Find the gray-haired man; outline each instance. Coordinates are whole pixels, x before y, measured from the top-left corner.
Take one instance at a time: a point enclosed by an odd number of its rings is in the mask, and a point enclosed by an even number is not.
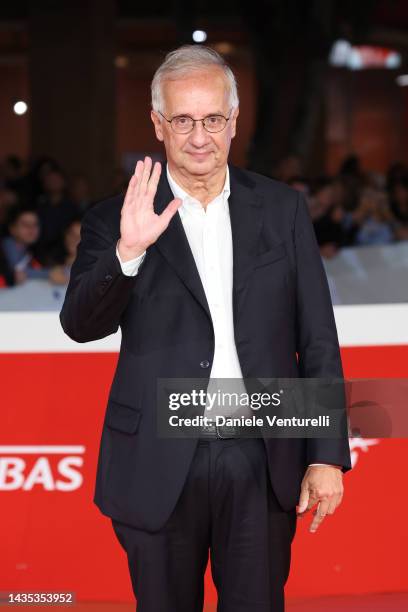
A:
[[[228,164],[228,156],[238,117],[238,99],[234,75],[217,53],[202,46],[185,46],[169,54],[156,73],[152,85],[152,119],[157,138],[164,143],[168,165],[163,169],[148,158],[138,163],[125,196],[109,199],[90,210],[83,221],[82,238],[61,315],[63,329],[80,343],[104,337],[122,327],[121,352],[111,389],[102,435],[94,500],[103,513],[111,517],[116,535],[126,551],[139,612],[201,612],[203,605],[203,579],[210,552],[212,574],[218,593],[218,612],[275,612],[284,611],[284,585],[289,574],[291,544],[296,528],[296,504],[300,515],[319,503],[310,528],[314,532],[327,514],[333,514],[343,495],[342,473],[351,468],[347,436],[334,440],[295,438],[248,438],[224,434],[219,428],[208,429],[200,438],[159,438],[156,427],[156,383],[159,378],[199,378],[205,386],[211,379],[263,377],[342,377],[342,370],[337,335],[327,283],[306,205],[299,193],[282,184]]]

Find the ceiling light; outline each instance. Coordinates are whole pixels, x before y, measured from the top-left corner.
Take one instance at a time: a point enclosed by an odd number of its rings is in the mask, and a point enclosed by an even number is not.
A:
[[[404,74],[397,76],[395,80],[396,80],[396,83],[400,86],[408,86],[408,74]]]
[[[19,100],[14,104],[13,109],[14,113],[18,115],[22,115],[26,113],[28,109],[26,102]]]
[[[205,42],[207,38],[207,34],[205,31],[201,30],[194,30],[192,34],[192,38],[194,42],[199,43]]]

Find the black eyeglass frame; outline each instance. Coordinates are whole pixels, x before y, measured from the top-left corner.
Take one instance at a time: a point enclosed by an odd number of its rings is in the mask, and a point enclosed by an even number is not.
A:
[[[233,112],[232,108],[228,117],[221,114],[211,114],[201,119],[194,119],[188,115],[177,115],[169,120],[164,114],[159,111],[155,111],[159,114],[170,124],[172,129],[175,133],[182,134],[187,134],[191,133],[194,129],[196,122],[201,122],[205,130],[209,133],[219,133],[225,129],[230,118],[231,118]],[[189,119],[193,122],[190,130],[186,132],[177,132],[174,128],[173,124],[173,120],[181,117],[185,117]],[[205,120],[211,117],[222,117],[226,122],[224,126],[220,130],[212,131],[208,130],[205,125]]]

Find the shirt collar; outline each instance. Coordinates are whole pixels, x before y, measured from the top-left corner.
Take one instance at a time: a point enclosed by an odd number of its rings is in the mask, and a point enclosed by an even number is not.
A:
[[[175,198],[180,198],[183,203],[179,210],[180,211],[188,209],[194,209],[203,210],[202,204],[196,199],[183,190],[170,174],[168,163],[166,165],[167,178],[172,192]],[[225,182],[222,191],[209,203],[211,204],[219,200],[225,206],[230,195],[230,181],[229,168],[227,164],[226,169],[226,173]]]

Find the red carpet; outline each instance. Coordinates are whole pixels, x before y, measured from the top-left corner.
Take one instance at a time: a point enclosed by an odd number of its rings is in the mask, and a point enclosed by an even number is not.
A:
[[[382,593],[376,594],[341,596],[326,597],[309,599],[287,599],[286,612],[405,612],[408,608],[408,593]],[[133,604],[114,603],[81,603],[73,606],[53,606],[53,609],[75,610],[75,612],[135,612],[135,608]],[[34,609],[38,612],[49,612],[50,607],[34,606],[26,607],[18,606],[19,610],[30,612]],[[216,612],[216,605],[207,605],[203,612]]]
[[[340,596],[325,597],[309,599],[295,600],[288,599],[286,608],[288,612],[402,612],[408,610],[408,593],[381,593],[377,594]]]

